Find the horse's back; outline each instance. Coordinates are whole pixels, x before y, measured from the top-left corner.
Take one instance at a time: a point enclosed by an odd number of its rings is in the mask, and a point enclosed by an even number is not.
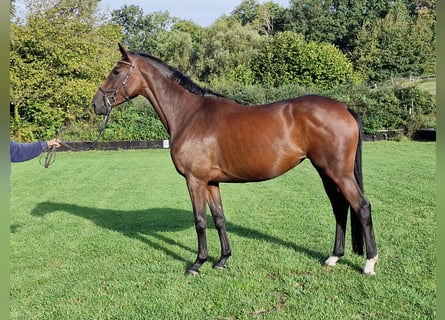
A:
[[[307,128],[311,127],[314,129],[312,134],[345,137],[351,135],[355,136],[358,128],[356,121],[344,103],[332,98],[315,95],[306,95],[291,100],[294,112],[294,120],[305,124]]]
[[[284,120],[286,133],[290,135],[301,143],[301,147],[307,152],[314,147],[319,148],[320,143],[334,147],[337,145],[347,143],[355,143],[358,137],[359,129],[356,119],[350,112],[345,104],[335,99],[318,95],[307,95],[262,106],[262,108],[269,109],[277,109],[276,113]]]
[[[344,104],[334,99],[315,95],[308,95],[260,106],[254,106],[235,108],[229,108],[230,112],[225,115],[218,116],[216,147],[216,158],[221,168],[225,168],[229,175],[247,180],[252,180],[256,177],[260,180],[272,178],[281,174],[293,168],[306,158],[310,158],[314,163],[322,159],[329,159],[342,158],[337,154],[347,146],[357,145],[357,125]]]

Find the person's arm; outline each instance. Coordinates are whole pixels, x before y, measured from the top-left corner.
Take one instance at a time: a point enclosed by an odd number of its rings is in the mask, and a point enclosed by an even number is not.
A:
[[[41,141],[29,143],[18,143],[10,140],[10,162],[21,162],[25,161],[30,160],[38,156],[43,152],[47,150],[49,144],[45,141]]]

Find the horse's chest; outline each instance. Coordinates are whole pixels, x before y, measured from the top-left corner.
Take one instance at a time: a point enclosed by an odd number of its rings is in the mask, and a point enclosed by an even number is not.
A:
[[[209,138],[206,138],[199,141],[193,140],[188,140],[183,143],[174,145],[172,148],[171,155],[176,168],[179,172],[185,176],[192,175],[203,179],[215,174],[219,169],[215,148],[213,143],[210,143]]]

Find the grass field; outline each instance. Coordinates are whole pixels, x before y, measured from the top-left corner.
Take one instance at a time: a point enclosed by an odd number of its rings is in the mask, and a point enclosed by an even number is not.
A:
[[[436,96],[436,80],[432,80],[434,81],[427,81],[421,82],[418,84],[417,85],[419,88],[428,92],[435,98]]]
[[[360,274],[365,258],[352,255],[349,234],[346,255],[334,269],[320,266],[332,251],[334,232],[334,218],[318,177],[308,161],[280,178],[262,183],[222,185],[222,194],[233,255],[229,260],[227,270],[213,270],[211,266],[219,256],[219,240],[210,218],[208,236],[210,261],[203,266],[199,276],[184,276],[185,268],[195,260],[197,247],[190,202],[184,180],[175,172],[167,150],[58,153],[55,164],[48,169],[41,167],[37,159],[12,165],[10,228],[10,319],[221,319],[436,319],[436,267],[435,263],[436,205],[436,143],[383,141],[364,143],[364,173],[365,191],[372,204],[379,259],[375,277],[365,277]]]

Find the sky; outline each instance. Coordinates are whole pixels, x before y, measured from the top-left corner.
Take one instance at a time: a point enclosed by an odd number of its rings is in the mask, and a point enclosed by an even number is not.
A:
[[[142,8],[145,15],[146,14],[157,11],[168,11],[171,16],[186,20],[191,20],[201,26],[206,27],[210,25],[218,18],[226,14],[230,14],[243,0],[218,0],[214,1],[206,0],[163,0],[159,1],[141,0],[102,0],[101,3],[102,8],[111,10],[119,9],[126,5],[136,5]],[[289,0],[271,0],[283,7],[288,7],[289,3]],[[268,2],[259,0],[259,3]]]

